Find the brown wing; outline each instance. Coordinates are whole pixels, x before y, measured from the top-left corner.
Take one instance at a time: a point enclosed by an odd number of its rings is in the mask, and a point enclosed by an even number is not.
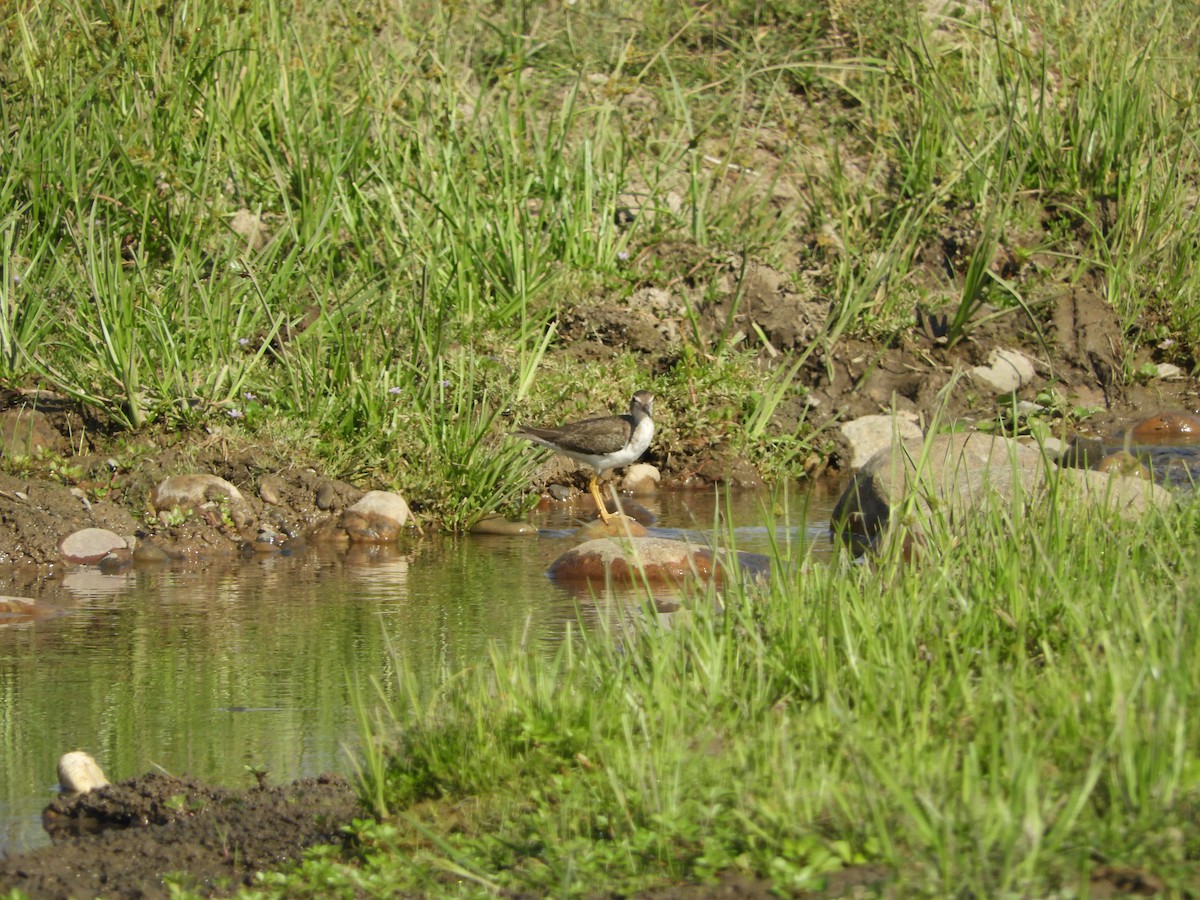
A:
[[[615,416],[586,420],[559,428],[523,427],[517,434],[552,442],[564,451],[582,453],[593,455],[613,453],[623,448],[629,441],[633,428],[633,422],[630,416]]]

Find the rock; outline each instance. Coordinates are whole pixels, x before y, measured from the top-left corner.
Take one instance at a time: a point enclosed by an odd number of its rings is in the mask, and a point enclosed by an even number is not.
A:
[[[19,407],[0,411],[0,455],[7,457],[28,457],[40,450],[60,451],[66,449],[67,445],[65,438],[53,425],[46,415],[34,409]]]
[[[535,535],[539,532],[534,526],[527,522],[511,521],[499,515],[490,515],[481,519],[471,527],[470,533],[478,535],[517,536]]]
[[[336,499],[336,492],[332,483],[328,481],[323,481],[317,489],[315,496],[315,503],[318,509],[323,511],[327,511],[333,507]]]
[[[1114,473],[1124,476],[1140,478],[1148,481],[1151,477],[1150,473],[1135,456],[1127,451],[1122,450],[1109,454],[1099,461],[1095,467],[1095,472]]]
[[[692,578],[707,580],[713,577],[716,570],[711,551],[705,548],[670,539],[647,537],[624,539],[601,538],[587,541],[569,550],[552,563],[548,571],[549,577],[564,581],[605,581],[609,579],[622,583],[640,582],[644,578],[651,583],[677,584]]]
[[[1037,448],[1026,447],[1010,439],[974,432],[937,435],[927,442],[908,441],[880,452],[857,473],[836,504],[830,527],[852,540],[879,541],[891,525],[893,511],[903,506],[907,509],[905,524],[918,541],[931,524],[940,523],[951,526],[986,514],[991,506],[1005,507],[1018,500],[1031,504],[1051,496],[1076,497],[1085,507],[1110,510],[1126,518],[1139,518],[1152,508],[1165,508],[1174,502],[1169,490],[1136,478],[1090,471],[1054,468]]]
[[[365,543],[387,543],[396,540],[409,516],[409,509],[406,502],[398,493],[384,491],[369,491],[360,500],[343,512],[341,524],[352,542]]]
[[[98,566],[102,574],[119,574],[132,566],[132,552],[127,548],[119,548],[107,554],[99,561]]]
[[[554,500],[560,502],[564,502],[570,498],[573,492],[571,488],[565,485],[559,484],[550,484],[546,489],[549,496]]]
[[[1134,441],[1140,444],[1173,443],[1187,443],[1200,440],[1200,419],[1193,415],[1185,412],[1164,412],[1141,421],[1132,428],[1131,432]]]
[[[140,564],[162,564],[170,561],[170,557],[167,552],[158,546],[142,542],[133,550],[132,557],[134,562]]]
[[[174,509],[189,510],[198,510],[210,504],[228,503],[230,518],[239,529],[244,528],[251,517],[244,497],[233,484],[215,475],[202,473],[169,476],[156,487],[151,496],[151,504],[156,512],[161,513]]]
[[[1156,377],[1162,380],[1178,380],[1184,376],[1183,370],[1179,366],[1169,363],[1160,363],[1155,366],[1156,373]]]
[[[974,367],[970,372],[972,380],[981,390],[985,390],[996,396],[1012,394],[1033,380],[1036,374],[1033,362],[1021,352],[1005,349],[995,349],[989,356],[987,365]]]
[[[112,552],[119,550],[129,552],[129,547],[125,540],[113,532],[100,528],[85,528],[68,535],[59,544],[60,551],[65,561],[69,563],[91,565],[97,564]]]
[[[270,474],[263,477],[259,483],[259,497],[267,504],[277,506],[282,504],[282,498],[287,485],[284,479],[277,474]]]
[[[890,446],[897,437],[902,440],[921,440],[922,432],[918,424],[919,416],[912,412],[898,412],[893,415],[866,415],[842,424],[840,430],[849,445],[849,469],[860,469],[879,451]]]
[[[638,496],[646,496],[655,494],[661,477],[659,470],[655,466],[645,463],[635,463],[627,468],[620,484],[620,490]]]
[[[109,782],[102,770],[93,757],[82,751],[73,751],[65,754],[60,758],[57,768],[58,779],[64,793],[83,794],[99,787],[107,786]]]

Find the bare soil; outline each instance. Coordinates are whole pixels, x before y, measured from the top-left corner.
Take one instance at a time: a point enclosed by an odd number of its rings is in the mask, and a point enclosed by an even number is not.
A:
[[[35,598],[65,570],[57,545],[80,527],[101,527],[134,539],[144,554],[111,559],[112,565],[201,565],[213,555],[253,552],[255,537],[265,528],[296,544],[326,539],[337,513],[363,492],[267,445],[234,445],[222,435],[154,433],[146,453],[117,453],[117,442],[70,404],[53,397],[12,391],[0,397],[0,452],[18,456],[31,435],[62,456],[60,473],[0,474],[0,593]],[[943,339],[943,320],[924,314],[917,328],[890,343],[843,339],[810,356],[798,377],[810,392],[777,409],[776,431],[789,434],[803,421],[826,437],[814,471],[845,465],[836,422],[897,408],[933,418],[993,420],[998,404],[958,375],[999,348],[1018,349],[1035,360],[1039,376],[1019,394],[1026,400],[1051,387],[1067,406],[1096,408],[1086,427],[1110,437],[1132,420],[1163,410],[1195,411],[1200,403],[1193,378],[1133,380],[1126,373],[1159,360],[1155,347],[1132,351],[1113,311],[1093,289],[1064,283],[1032,306],[1033,318],[1018,310],[979,320],[966,339],[951,348]],[[256,791],[234,792],[185,780],[149,775],[73,800],[61,797],[46,814],[56,845],[0,861],[0,891],[18,887],[34,897],[167,897],[164,876],[174,872],[190,887],[215,896],[235,891],[261,869],[278,867],[313,843],[339,841],[339,828],[361,813],[349,786],[333,777]],[[829,304],[791,290],[785,274],[757,265],[745,276],[736,310],[733,283],[724,298],[703,304],[698,286],[693,297],[702,330],[710,339],[730,327],[767,338],[764,366],[803,350],[827,327]],[[595,360],[632,350],[656,373],[669,371],[680,355],[679,317],[669,295],[648,293],[631,302],[584,300],[559,324],[565,341],[558,353]],[[245,497],[249,515],[237,525],[217,515],[167,521],[148,510],[148,496],[160,479],[183,471],[215,474],[234,484]],[[724,480],[745,484],[756,477],[743,461],[701,439],[676,436],[653,446],[648,458],[662,469],[666,485],[691,486]],[[653,894],[660,897],[767,897],[769,882],[731,876],[714,885],[682,885]],[[868,867],[832,877],[824,896],[838,896],[887,879],[884,872]],[[697,263],[730,274],[730,262],[700,258]],[[82,835],[95,821],[120,826]]]

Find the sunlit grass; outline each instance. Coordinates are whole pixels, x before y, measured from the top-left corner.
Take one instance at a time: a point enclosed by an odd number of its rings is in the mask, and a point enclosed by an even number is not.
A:
[[[1183,890],[1194,864],[1194,814],[1200,783],[1200,737],[1189,713],[1199,678],[1200,616],[1190,598],[1198,579],[1196,506],[1138,523],[1090,517],[1077,507],[1044,505],[1011,514],[982,515],[960,535],[936,537],[920,566],[887,556],[867,564],[783,562],[770,586],[739,584],[691,601],[667,629],[633,609],[627,626],[566,641],[553,658],[512,647],[428,690],[404,675],[380,718],[364,716],[365,792],[381,823],[360,826],[347,858],[320,854],[296,873],[267,880],[295,895],[349,883],[462,897],[489,888],[571,895],[600,890],[635,891],[670,881],[701,881],[732,870],[769,879],[781,891],[818,888],[831,871],[870,864],[885,892],[906,896],[1042,896],[1085,892],[1089,871],[1101,864],[1141,868]]]
[[[800,473],[805,445],[820,439],[772,415],[796,389],[784,384],[799,361],[850,336],[902,336],[918,306],[949,314],[951,342],[969,334],[983,305],[1011,306],[1087,276],[1114,305],[1133,336],[1165,345],[1190,363],[1200,342],[1196,282],[1198,153],[1193,60],[1197,25],[1177,8],[1135,0],[999,6],[844,3],[562,6],[494,11],[472,4],[388,7],[369,0],[288,8],[256,0],[236,10],[209,1],[173,7],[23,5],[2,13],[0,181],[0,379],[64,392],[116,427],[193,426],[226,414],[250,391],[264,410],[248,430],[278,417],[304,420],[322,436],[316,450],[343,475],[373,474],[416,491],[389,425],[393,404],[423,409],[424,376],[439,357],[518,358],[488,386],[488,405],[546,407],[567,382],[588,413],[624,400],[615,384],[586,384],[555,323],[594,296],[627,297],[645,284],[672,291],[686,312],[668,356],[638,358],[637,387],[652,387],[683,430],[705,428],[785,476]],[[742,323],[744,274],[751,262],[804,273],[806,295],[830,311],[812,345],[775,357],[759,332]],[[695,382],[716,382],[714,396],[737,412],[728,419],[696,403]],[[724,302],[724,322],[703,322],[705,305]],[[442,513],[447,497],[427,496],[428,507]],[[962,258],[942,259],[949,241]]]

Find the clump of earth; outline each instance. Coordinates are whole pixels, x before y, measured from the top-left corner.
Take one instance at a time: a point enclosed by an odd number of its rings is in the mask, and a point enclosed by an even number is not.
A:
[[[79,529],[102,528],[152,551],[142,559],[118,556],[111,564],[203,565],[210,556],[254,551],[263,534],[293,543],[341,538],[334,525],[365,490],[322,473],[316,465],[261,444],[232,444],[228,436],[158,434],[154,450],[124,464],[86,412],[58,397],[10,390],[0,397],[0,452],[13,457],[36,447],[60,457],[71,478],[0,475],[0,593],[36,599],[65,571],[59,542]],[[915,329],[888,343],[844,338],[809,354],[795,377],[804,388],[777,408],[772,426],[776,433],[793,435],[800,426],[824,436],[813,470],[836,471],[850,464],[837,424],[862,416],[899,410],[926,424],[940,420],[994,421],[1003,405],[1042,399],[1051,390],[1064,408],[1092,408],[1085,428],[1111,438],[1136,419],[1158,410],[1195,410],[1198,383],[1165,365],[1152,347],[1121,356],[1127,339],[1109,304],[1086,286],[1066,286],[1029,308],[979,318],[961,342],[949,344],[941,318],[922,314]],[[178,871],[188,886],[214,894],[232,892],[263,868],[276,868],[313,843],[339,841],[339,829],[361,813],[350,786],[332,777],[237,793],[185,780],[149,775],[51,806],[46,822],[58,835],[58,845],[0,861],[0,890],[18,887],[35,896],[166,897],[162,874]],[[715,300],[702,302],[698,286],[688,300],[700,334],[709,339],[730,331],[761,336],[763,366],[787,365],[827,331],[830,303],[792,290],[782,273],[756,264]],[[670,371],[681,355],[679,290],[645,289],[626,301],[583,299],[559,320],[560,355],[601,360],[632,351],[655,376]],[[646,457],[662,471],[663,487],[706,487],[715,482],[752,483],[752,467],[700,436],[686,437],[665,429]],[[219,504],[203,514],[174,518],[151,510],[150,498],[162,479],[183,473],[206,473],[233,485],[244,500],[235,516]],[[1002,351],[1016,351],[1029,360],[1034,372],[1012,395],[997,399],[966,375]],[[725,896],[767,896],[767,883],[740,881],[719,885]],[[94,820],[124,826],[72,836]],[[663,896],[707,895],[682,889]],[[1155,376],[1130,380],[1129,369]]]

